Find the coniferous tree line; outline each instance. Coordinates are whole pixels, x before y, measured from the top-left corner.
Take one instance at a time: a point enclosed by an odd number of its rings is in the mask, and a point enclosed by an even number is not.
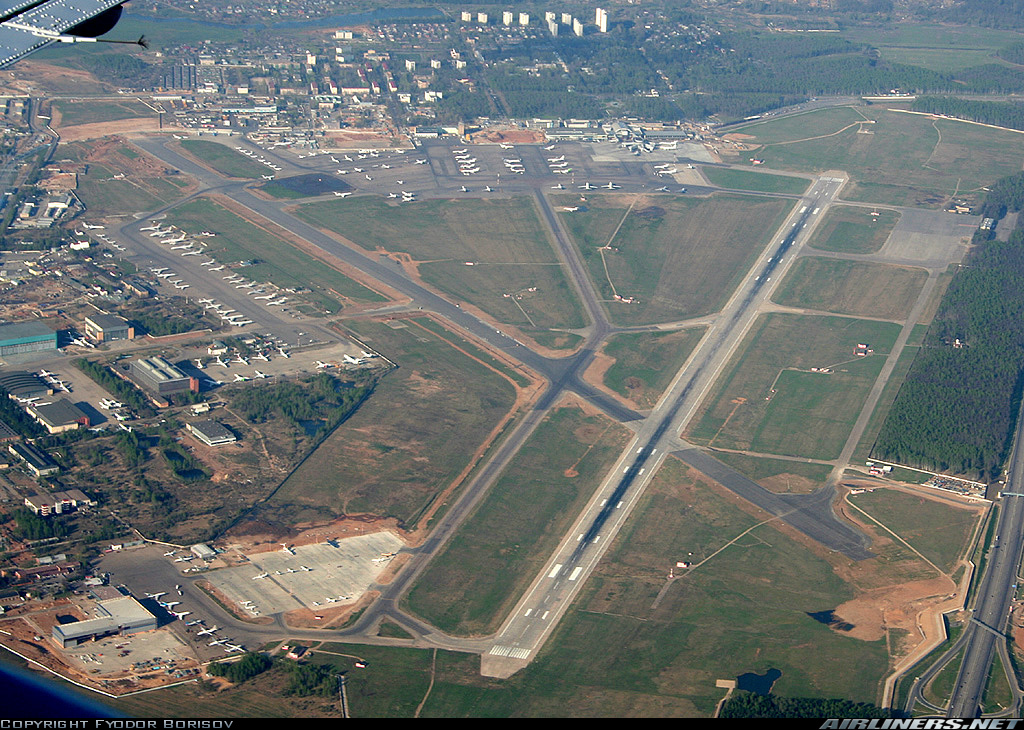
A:
[[[871,456],[936,471],[958,473],[981,480],[996,479],[1008,455],[1024,381],[1024,229],[1017,228],[1006,242],[995,240],[976,246],[951,282],[933,322],[876,440]],[[1024,173],[998,181],[983,208],[1004,212],[1024,208]]]
[[[920,96],[911,105],[912,110],[949,116],[972,121],[1015,129],[1024,130],[1024,104],[1008,102],[995,102],[977,101],[947,96]]]
[[[885,718],[901,716],[893,711],[867,703],[858,703],[843,699],[797,698],[781,697],[769,694],[763,695],[750,692],[740,691],[726,701],[718,717],[725,718]]]

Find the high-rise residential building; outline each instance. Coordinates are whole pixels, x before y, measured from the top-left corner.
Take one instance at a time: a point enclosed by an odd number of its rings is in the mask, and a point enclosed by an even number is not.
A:
[[[513,12],[509,11],[504,11],[502,15],[502,21],[505,26],[511,26],[513,23]]]
[[[519,13],[519,24],[522,26],[528,26],[530,23],[530,15],[527,13]]]
[[[576,36],[581,37],[583,36],[583,23],[579,19],[573,18],[573,31]]]
[[[608,24],[607,11],[601,8],[597,8],[595,14],[595,22],[598,27],[600,32],[604,33],[608,33]]]

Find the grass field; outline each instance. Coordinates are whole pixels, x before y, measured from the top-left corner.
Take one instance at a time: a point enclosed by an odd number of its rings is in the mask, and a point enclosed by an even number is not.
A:
[[[552,411],[522,447],[474,513],[418,579],[408,595],[408,608],[445,632],[460,635],[484,634],[495,631],[543,564],[630,439],[632,432],[601,415],[588,416],[576,406],[565,406]]]
[[[153,174],[164,169],[163,165],[127,144],[115,141],[105,140],[101,143],[89,143],[77,142],[61,144],[56,155],[61,159],[71,159],[85,166],[85,171],[79,173],[76,193],[85,203],[92,216],[121,215],[149,210],[165,205],[183,196],[183,189],[191,183],[191,179],[180,175]]]
[[[903,348],[892,374],[887,382],[854,454],[854,460],[863,462],[868,459],[879,432],[918,351],[920,347],[908,345]]]
[[[309,288],[310,296],[324,311],[336,312],[347,302],[384,302],[385,298],[291,245],[276,235],[244,219],[208,198],[198,198],[170,211],[166,220],[193,234],[212,229],[218,236],[203,239],[207,244],[206,253],[223,263],[234,263],[249,260],[257,263],[244,269],[244,275],[252,281],[271,282],[283,288]]]
[[[156,117],[155,113],[151,108],[140,102],[130,98],[119,101],[95,101],[79,100],[75,101],[65,100],[54,101],[53,105],[59,112],[61,116],[60,125],[67,126],[100,122],[106,122],[139,117]]]
[[[950,25],[932,25],[913,23],[896,23],[882,27],[861,26],[844,29],[842,36],[854,42],[867,43],[878,49],[881,58],[894,62],[915,65],[939,72],[952,72],[987,63],[1002,63],[994,53],[1001,48],[1020,41],[1020,35],[1014,31],[975,27],[958,27]]]
[[[211,141],[190,139],[181,141],[182,148],[202,163],[210,167],[219,173],[227,177],[253,179],[258,179],[269,172],[270,168],[243,155],[226,145]]]
[[[844,110],[830,109],[754,123],[736,131],[755,136],[754,142],[767,145],[754,153],[769,167],[782,170],[816,171],[845,170],[852,180],[841,192],[842,198],[863,202],[937,208],[954,195],[979,200],[983,187],[1004,176],[1018,172],[1024,161],[1024,134],[993,129],[955,120],[934,120],[924,115],[908,114],[886,109],[883,104]],[[854,124],[857,118],[871,123]]]
[[[886,548],[847,579],[849,565],[830,563],[744,508],[676,459],[669,459],[659,470],[624,527],[535,661],[505,681],[482,678],[478,655],[410,648],[327,643],[315,645],[312,661],[346,673],[347,696],[353,717],[411,717],[419,710],[420,717],[710,717],[724,692],[714,682],[774,668],[782,672],[772,691],[786,697],[840,698],[877,703],[882,681],[890,666],[886,639],[864,641],[828,627],[807,614],[833,609],[856,597],[859,590],[885,588],[919,576],[924,565],[915,555]],[[277,670],[218,693],[191,684],[125,699],[116,706],[132,717],[237,716],[230,708],[245,707],[247,716],[296,716],[337,716],[337,697],[297,699],[285,696],[282,675]],[[689,560],[697,566],[668,584],[668,569],[678,560]],[[367,663],[367,669],[355,669],[357,659]]]
[[[590,196],[589,210],[559,214],[577,246],[613,323],[627,326],[680,320],[719,311],[792,207],[791,201],[720,193],[705,198],[609,194]],[[568,198],[553,198],[559,205]]]
[[[837,458],[869,392],[900,329],[897,324],[823,316],[771,314],[758,319],[692,424],[689,438],[699,443],[724,448],[825,460]],[[854,355],[856,344],[868,344],[876,354],[862,358]],[[832,369],[832,373],[811,372],[812,367]]]
[[[639,409],[653,408],[705,332],[705,328],[694,328],[671,332],[657,332],[625,333],[612,336],[606,342],[602,352],[616,361],[606,371],[603,379],[604,385],[611,390],[632,400]]]
[[[743,170],[706,166],[701,168],[701,172],[712,184],[722,188],[760,192],[798,194],[803,193],[810,184],[808,180],[801,178]]]
[[[902,321],[908,316],[928,276],[925,270],[908,267],[806,256],[799,259],[772,296],[773,301],[782,305],[841,314]]]
[[[810,247],[820,250],[844,253],[865,254],[874,253],[881,249],[893,229],[899,220],[899,214],[891,210],[869,211],[862,208],[850,206],[831,206],[827,212],[824,220],[815,230],[809,243]]]
[[[951,573],[977,527],[980,516],[978,508],[968,509],[894,489],[878,489],[854,495],[849,498],[852,503],[891,530],[947,574]]]
[[[393,329],[381,322],[361,321],[350,326],[358,338],[402,365],[382,379],[373,395],[349,420],[341,426],[291,475],[269,505],[271,512],[286,515],[291,522],[316,516],[365,513],[393,517],[409,527],[470,462],[474,453],[512,408],[516,397],[511,381],[442,341],[433,331],[410,319],[402,329]]]
[[[445,201],[429,200],[395,207],[378,197],[366,197],[309,204],[298,207],[298,215],[312,224],[336,232],[369,251],[405,252],[418,264],[423,280],[461,302],[470,302],[499,321],[519,327],[526,333],[554,328],[579,328],[585,324],[582,310],[530,199]]]

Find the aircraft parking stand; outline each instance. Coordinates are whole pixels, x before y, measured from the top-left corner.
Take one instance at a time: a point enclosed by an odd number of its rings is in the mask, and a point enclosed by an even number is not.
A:
[[[262,616],[305,608],[313,609],[353,603],[363,594],[390,562],[386,557],[403,548],[405,544],[389,531],[336,540],[337,547],[324,543],[292,547],[287,552],[283,550],[249,554],[250,565],[212,571],[206,577],[214,587],[245,610],[243,603],[251,601],[254,609]]]

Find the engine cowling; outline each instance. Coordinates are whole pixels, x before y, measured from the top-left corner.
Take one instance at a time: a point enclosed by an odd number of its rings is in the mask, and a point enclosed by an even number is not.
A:
[[[123,6],[117,5],[92,18],[89,19],[69,29],[66,34],[84,37],[93,38],[103,35],[113,29],[121,17]]]

